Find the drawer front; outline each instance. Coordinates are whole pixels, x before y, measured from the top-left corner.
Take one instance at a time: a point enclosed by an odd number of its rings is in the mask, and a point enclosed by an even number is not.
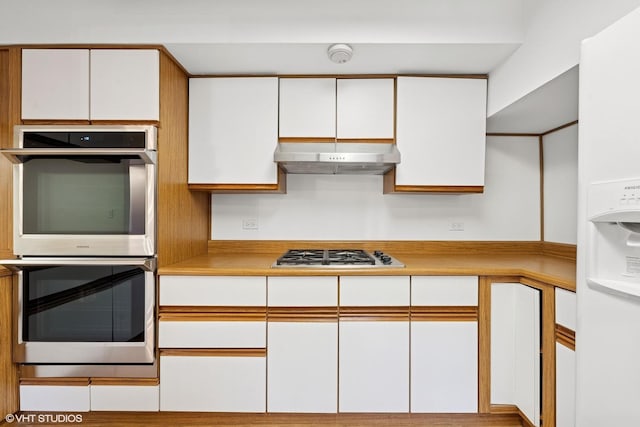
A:
[[[478,276],[412,276],[411,281],[411,304],[415,306],[477,306],[478,302]]]
[[[408,276],[342,276],[340,279],[340,306],[408,306],[410,303],[410,280]]]
[[[91,411],[140,411],[155,412],[159,411],[159,386],[136,386],[98,385],[99,386],[90,385]]]
[[[262,321],[159,321],[159,348],[264,348],[266,344],[266,322]]]
[[[555,289],[556,314],[556,323],[566,327],[574,331],[576,330],[576,294],[573,292],[558,288]]]
[[[183,305],[188,306],[264,306],[266,302],[266,277],[240,276],[160,276],[160,284],[159,297],[161,306]]]
[[[322,276],[318,277],[268,277],[268,305],[273,307],[282,306],[296,307],[305,306],[336,306],[338,303],[338,284],[337,277]]]
[[[90,391],[88,385],[77,386],[73,385],[20,385],[20,411],[27,411],[66,412],[86,412],[90,410]]]

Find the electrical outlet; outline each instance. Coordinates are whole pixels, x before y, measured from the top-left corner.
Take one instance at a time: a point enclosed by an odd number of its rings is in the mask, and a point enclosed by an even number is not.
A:
[[[451,222],[450,224],[449,231],[464,231],[464,223],[462,222]]]
[[[257,230],[258,228],[258,222],[257,218],[246,218],[242,220],[242,229],[247,230]]]

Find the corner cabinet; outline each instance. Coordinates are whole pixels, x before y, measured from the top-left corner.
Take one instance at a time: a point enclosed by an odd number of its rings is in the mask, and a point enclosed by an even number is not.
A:
[[[384,176],[384,193],[428,192],[441,193],[483,193],[485,164],[487,78],[439,77],[401,77],[397,78],[396,142],[401,155],[401,163]]]
[[[225,78],[190,78],[189,85],[189,162],[188,181],[190,189],[195,190],[226,193],[243,192],[285,192],[285,176],[273,160],[273,154],[278,142],[278,77],[233,77]]]
[[[130,121],[159,121],[159,51],[154,49],[22,49],[22,120],[41,120],[92,121],[97,120]]]
[[[492,283],[491,288],[491,405],[515,405],[532,426],[541,426],[541,321],[541,291],[519,283]]]

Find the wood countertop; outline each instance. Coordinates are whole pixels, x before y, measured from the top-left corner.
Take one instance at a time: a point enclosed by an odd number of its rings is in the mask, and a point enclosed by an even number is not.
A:
[[[204,255],[194,257],[178,263],[159,268],[159,275],[208,275],[259,276],[310,276],[371,275],[467,275],[490,276],[515,276],[524,277],[574,291],[576,273],[575,260],[539,253],[505,253],[501,252],[469,253],[409,253],[398,251],[384,250],[405,264],[405,268],[314,268],[310,267],[296,268],[271,268],[272,263],[281,255],[282,251],[235,253],[221,253],[214,251]]]

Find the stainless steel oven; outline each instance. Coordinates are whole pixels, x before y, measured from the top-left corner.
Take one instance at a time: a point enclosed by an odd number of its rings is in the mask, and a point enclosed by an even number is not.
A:
[[[19,256],[151,256],[155,255],[156,225],[155,211],[156,197],[156,128],[152,126],[33,126],[16,126],[14,148],[0,151],[14,163],[14,253]]]
[[[13,350],[14,361],[18,363],[35,364],[148,364],[154,362],[155,352],[154,324],[155,308],[155,258],[23,258],[3,261],[3,265],[16,271],[14,289],[15,314],[14,319],[15,340]]]

